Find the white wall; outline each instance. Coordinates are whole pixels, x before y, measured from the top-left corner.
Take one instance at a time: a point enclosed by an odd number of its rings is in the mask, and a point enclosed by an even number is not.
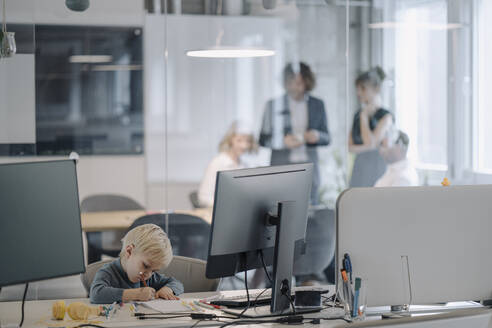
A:
[[[35,93],[34,54],[18,54],[10,58],[0,59],[0,143],[35,143]]]

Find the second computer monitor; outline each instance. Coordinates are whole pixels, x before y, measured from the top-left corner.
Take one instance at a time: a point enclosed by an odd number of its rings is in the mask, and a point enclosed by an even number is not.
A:
[[[76,163],[71,160],[60,160],[23,163],[0,164],[0,287],[81,273],[85,271],[76,169]]]
[[[293,211],[293,217],[294,233],[292,237],[296,245],[296,252],[299,253],[304,243],[307,221],[307,214],[312,178],[312,163],[300,164],[225,171],[218,172],[217,176],[211,235],[206,273],[207,277],[212,278],[231,276],[238,272],[261,267],[262,265],[259,255],[261,250],[267,265],[272,265],[276,234],[276,227],[267,224],[266,216],[269,212],[277,216],[278,203],[285,202],[294,202]]]

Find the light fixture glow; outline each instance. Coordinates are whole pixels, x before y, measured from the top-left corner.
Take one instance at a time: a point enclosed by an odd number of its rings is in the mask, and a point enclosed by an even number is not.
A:
[[[190,57],[209,58],[243,58],[262,57],[273,56],[275,53],[275,51],[266,49],[256,48],[250,48],[228,47],[216,47],[212,48],[186,51],[186,55]]]
[[[92,72],[93,71],[136,71],[141,70],[143,69],[142,65],[95,65],[91,67]]]
[[[438,30],[449,30],[462,28],[464,24],[458,23],[440,23],[418,22],[380,22],[378,23],[374,23],[368,24],[369,28],[374,29],[400,29],[404,28],[411,29]]]
[[[108,55],[73,55],[69,57],[69,62],[72,63],[105,63],[112,62],[113,58],[112,56]]]

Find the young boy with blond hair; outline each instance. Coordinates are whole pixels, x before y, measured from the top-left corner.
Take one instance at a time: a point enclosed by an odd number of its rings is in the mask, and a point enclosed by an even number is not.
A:
[[[90,289],[90,303],[105,304],[116,302],[147,301],[157,297],[168,300],[174,300],[178,299],[177,295],[181,294],[184,290],[182,283],[171,277],[166,277],[156,271],[167,267],[173,258],[171,244],[165,232],[158,226],[154,224],[145,224],[134,228],[128,232],[122,240],[123,244],[120,254],[120,258],[106,264],[97,271]]]

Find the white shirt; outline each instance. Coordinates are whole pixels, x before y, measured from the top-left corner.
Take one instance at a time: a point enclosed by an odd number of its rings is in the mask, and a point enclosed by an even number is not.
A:
[[[374,187],[380,187],[403,186],[419,186],[419,181],[417,172],[415,169],[407,159],[387,165],[386,171],[382,177],[375,183]]]
[[[198,193],[198,198],[200,205],[208,207],[212,207],[213,206],[215,190],[216,178],[217,172],[221,171],[237,169],[244,167],[240,164],[237,164],[227,153],[221,152],[210,162],[205,172],[205,174],[201,182]]]
[[[291,115],[291,119],[292,131],[293,135],[298,138],[302,142],[304,142],[304,134],[307,130],[308,124],[308,118],[307,97],[304,97],[300,102],[290,97],[288,99],[288,103]],[[291,150],[289,159],[291,163],[300,162],[304,162],[308,160],[306,151],[306,147],[304,144],[301,146]]]

